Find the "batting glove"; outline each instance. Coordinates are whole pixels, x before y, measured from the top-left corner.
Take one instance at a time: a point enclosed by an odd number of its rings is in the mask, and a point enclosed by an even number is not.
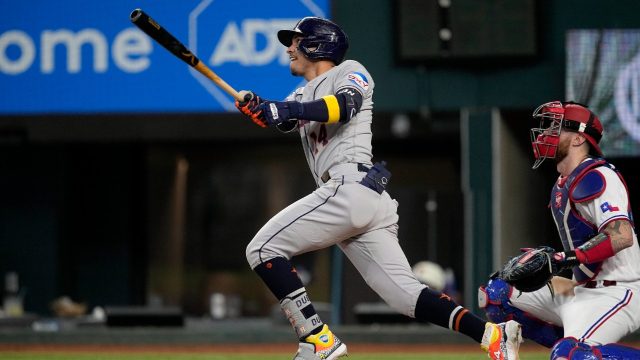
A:
[[[244,101],[240,102],[236,99],[235,104],[236,108],[242,113],[247,116],[255,123],[259,126],[264,128],[269,125],[264,117],[263,111],[260,109],[260,105],[265,102],[258,96],[252,92],[248,91],[241,91],[240,94],[244,93]]]
[[[296,101],[277,102],[269,101],[265,101],[259,105],[259,110],[260,108],[268,125],[277,125],[292,120],[296,120],[301,118],[303,114],[303,107],[301,103]]]

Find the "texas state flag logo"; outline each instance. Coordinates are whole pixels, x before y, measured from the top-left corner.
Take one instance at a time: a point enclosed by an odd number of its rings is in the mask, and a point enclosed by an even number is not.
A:
[[[619,209],[620,208],[611,205],[607,202],[604,202],[600,207],[602,212],[605,213],[608,211],[618,211]]]

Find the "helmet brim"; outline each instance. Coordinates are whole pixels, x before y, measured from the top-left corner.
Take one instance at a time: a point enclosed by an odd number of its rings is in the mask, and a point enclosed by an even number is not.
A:
[[[582,133],[582,134],[586,139],[599,156],[603,156],[603,154],[600,147],[593,137],[585,133]]]
[[[291,46],[293,39],[294,35],[299,35],[303,36],[304,34],[300,32],[292,30],[279,30],[277,34],[278,39],[281,43],[282,44],[287,47]]]

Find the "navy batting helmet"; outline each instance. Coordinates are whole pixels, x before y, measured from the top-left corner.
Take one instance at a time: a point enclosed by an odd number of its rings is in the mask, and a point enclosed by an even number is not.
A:
[[[298,22],[293,30],[282,30],[278,31],[278,38],[281,43],[288,47],[292,44],[292,40],[295,35],[299,35],[303,37],[299,44],[298,49],[306,56],[311,59],[327,59],[332,61],[336,64],[341,63],[345,55],[348,48],[348,38],[345,32],[336,24],[326,19],[315,17],[305,17]]]

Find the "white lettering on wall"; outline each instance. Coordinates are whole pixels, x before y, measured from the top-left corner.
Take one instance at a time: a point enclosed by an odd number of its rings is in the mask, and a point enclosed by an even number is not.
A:
[[[19,74],[27,70],[32,64],[35,58],[36,52],[34,43],[27,33],[19,30],[11,30],[0,35],[0,72],[12,75]],[[19,48],[20,54],[18,58],[14,59],[10,59],[7,55],[7,49],[11,46],[15,46]]]
[[[112,57],[117,67],[126,72],[131,73],[137,73],[146,70],[150,65],[150,60],[147,56],[152,52],[153,48],[148,36],[134,28],[130,28],[122,31],[116,36],[112,46]]]
[[[235,21],[228,22],[213,52],[209,58],[209,64],[213,66],[218,66],[227,62],[235,62],[245,65],[255,65],[259,66],[271,63],[276,60],[282,65],[286,65],[289,60],[284,47],[278,40],[277,35],[277,30],[293,28],[297,20],[281,19],[244,19],[239,27]],[[266,46],[258,50],[258,39],[261,37],[266,40]]]
[[[109,43],[105,35],[97,29],[87,28],[74,33],[68,29],[44,30],[40,35],[39,53],[40,57],[40,73],[49,74],[59,71],[65,71],[72,74],[79,73],[83,67],[83,63],[96,73],[105,73],[109,66]],[[130,73],[142,72],[150,66],[150,60],[148,56],[153,51],[151,39],[136,28],[131,27],[120,31],[115,37],[111,46],[111,53],[115,66],[122,71]],[[18,75],[29,70],[35,61],[37,45],[29,34],[20,30],[10,30],[0,34],[0,73],[11,75]],[[83,60],[83,50],[86,46],[90,50],[91,56]],[[9,56],[9,47],[18,49],[18,56]]]
[[[48,30],[44,31],[41,36],[41,69],[43,73],[52,73],[55,69],[55,50],[56,46],[61,45],[65,47],[67,51],[66,59],[67,61],[67,71],[70,73],[78,73],[81,69],[81,47],[85,44],[90,44],[93,49],[93,68],[95,72],[101,73],[107,71],[107,42],[105,36],[95,29],[84,29],[75,34],[68,30],[63,29],[54,31]]]

